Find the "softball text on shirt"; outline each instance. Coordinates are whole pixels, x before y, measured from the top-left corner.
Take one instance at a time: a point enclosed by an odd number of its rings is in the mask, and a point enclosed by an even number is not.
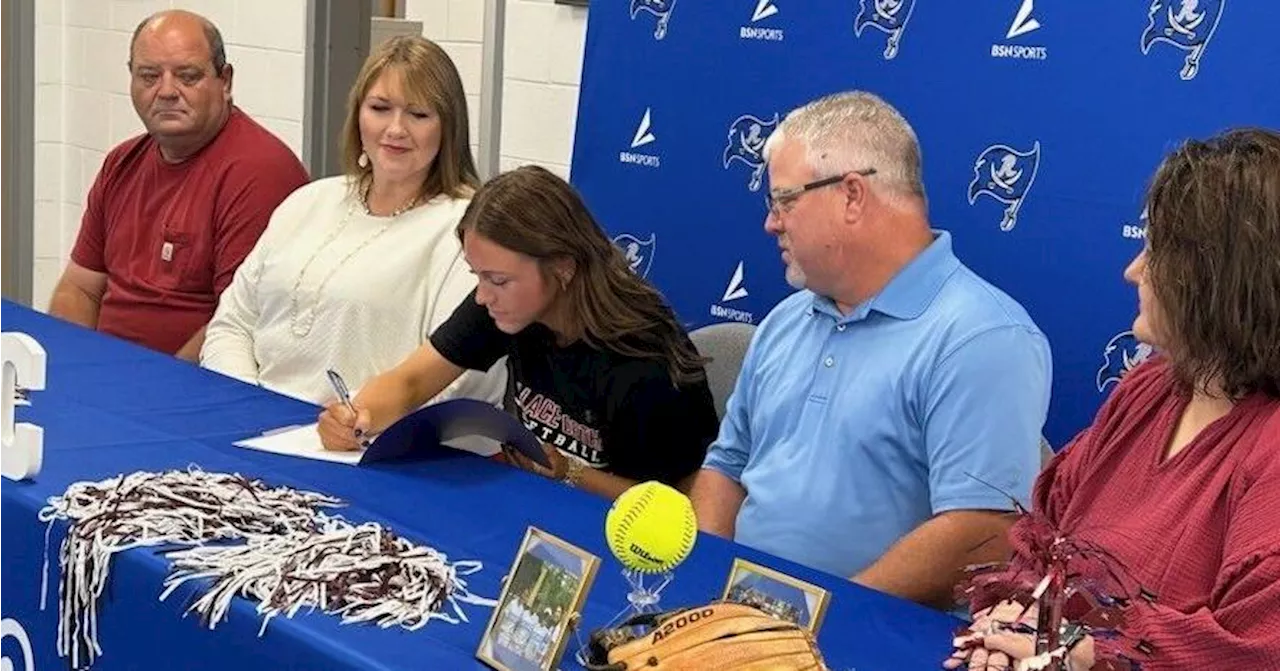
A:
[[[555,400],[532,390],[517,380],[515,401],[521,422],[540,440],[566,453],[582,459],[595,469],[607,468],[609,464],[602,449],[599,430],[585,422],[566,414]],[[588,410],[586,420],[595,419]]]

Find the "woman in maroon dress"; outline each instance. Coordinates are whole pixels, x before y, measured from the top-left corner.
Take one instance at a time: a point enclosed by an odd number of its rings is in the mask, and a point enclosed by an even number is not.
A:
[[[1280,669],[1280,134],[1267,130],[1236,130],[1205,141],[1188,141],[1165,160],[1153,179],[1148,196],[1147,246],[1125,271],[1125,278],[1138,287],[1139,313],[1132,327],[1136,337],[1159,352],[1125,377],[1088,427],[1052,461],[1035,485],[1034,510],[1012,528],[1013,563],[994,579],[984,579],[968,594],[975,614],[971,637],[943,665],[949,669],[1041,668],[1017,666],[1032,656],[1036,612],[1002,599],[1029,592],[1044,574],[1043,533],[1104,551],[1131,598],[1122,602],[1120,626],[1083,637],[1070,653],[1068,669],[1119,668],[1115,660],[1133,660],[1145,671],[1216,669]]]

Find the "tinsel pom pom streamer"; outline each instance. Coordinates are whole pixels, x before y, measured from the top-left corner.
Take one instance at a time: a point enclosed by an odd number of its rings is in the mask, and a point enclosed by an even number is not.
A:
[[[243,545],[198,547],[169,553],[175,567],[160,598],[165,599],[181,585],[193,580],[212,579],[212,584],[188,609],[201,615],[211,629],[226,617],[236,595],[258,601],[257,612],[264,617],[260,636],[270,619],[280,614],[290,618],[303,608],[339,615],[344,623],[372,622],[384,627],[400,626],[413,631],[435,618],[455,623],[468,620],[459,604],[494,606],[496,602],[469,593],[464,577],[481,569],[480,562],[463,561],[450,564],[446,556],[429,547],[415,545],[375,523],[353,525],[340,518],[325,518],[321,529],[313,534],[299,532],[287,537],[253,538]]]
[[[38,513],[47,526],[41,609],[46,605],[49,539],[55,522],[66,520],[70,526],[60,548],[58,651],[75,668],[87,668],[103,653],[97,639],[97,603],[106,587],[112,555],[128,549],[151,546],[184,546],[167,554],[174,564],[160,599],[168,598],[180,585],[195,580],[211,580],[211,586],[187,609],[202,614],[211,629],[225,618],[236,595],[258,601],[257,612],[264,617],[260,634],[276,615],[291,617],[304,608],[339,615],[344,623],[372,622],[384,628],[398,626],[414,631],[435,618],[453,623],[468,620],[460,604],[495,606],[495,601],[469,593],[465,577],[483,568],[480,561],[450,561],[433,548],[414,544],[375,523],[355,524],[320,511],[343,504],[331,496],[284,487],[271,487],[236,474],[207,473],[193,466],[186,471],[138,472],[101,481],[75,483]]]

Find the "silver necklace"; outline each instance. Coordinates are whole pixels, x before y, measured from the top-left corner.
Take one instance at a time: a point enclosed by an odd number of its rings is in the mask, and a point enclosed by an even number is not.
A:
[[[348,253],[330,270],[312,292],[314,296],[311,304],[300,310],[300,298],[302,284],[307,272],[319,253],[335,240],[338,235],[348,226],[355,211],[355,203],[350,204],[341,222],[315,250],[303,266],[296,279],[291,292],[290,325],[291,333],[296,337],[306,337],[314,326],[317,308],[326,287],[335,274],[353,257],[386,232],[399,216],[417,205],[420,197],[416,196],[388,216],[388,221],[377,231]],[[373,216],[368,207],[367,189],[362,204],[366,213]]]

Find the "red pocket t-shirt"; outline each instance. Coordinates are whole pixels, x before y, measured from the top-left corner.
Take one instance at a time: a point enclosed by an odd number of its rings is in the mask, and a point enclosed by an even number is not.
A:
[[[119,144],[107,157],[89,193],[81,228],[70,259],[82,267],[108,275],[98,321],[98,330],[168,353],[175,353],[212,317],[219,296],[266,226],[272,212],[285,197],[309,180],[305,169],[286,145],[235,107],[216,139],[194,156],[178,164],[165,163],[150,136],[144,135]]]

